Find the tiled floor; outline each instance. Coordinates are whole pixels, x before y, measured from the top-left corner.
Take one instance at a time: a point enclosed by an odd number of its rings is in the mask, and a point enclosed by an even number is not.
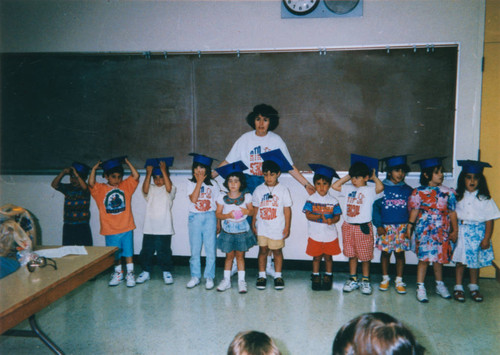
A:
[[[284,272],[286,287],[282,292],[269,287],[261,292],[254,287],[256,270],[248,270],[249,293],[238,295],[235,275],[232,289],[222,293],[205,290],[203,283],[190,291],[184,287],[190,277],[188,267],[176,267],[174,285],[166,286],[160,278],[160,272],[156,270],[151,281],[127,290],[124,284],[112,288],[107,286],[109,274],[105,273],[57,301],[37,315],[38,324],[68,354],[224,354],[237,331],[255,329],[266,332],[275,339],[283,354],[330,354],[333,338],[341,325],[361,313],[376,311],[387,312],[406,323],[414,332],[429,354],[500,354],[500,284],[494,280],[481,279],[481,290],[486,300],[479,305],[468,298],[464,305],[452,300],[444,300],[435,294],[431,276],[427,280],[430,303],[419,304],[415,298],[415,277],[407,277],[408,295],[397,295],[393,288],[386,292],[378,291],[375,281],[373,295],[365,296],[358,291],[348,294],[342,292],[342,287],[347,275],[337,274],[333,291],[314,292],[310,288],[309,271],[288,271]],[[49,350],[38,339],[0,336],[0,354],[50,354]],[[453,279],[445,279],[451,291]],[[25,321],[19,328],[28,328]],[[380,275],[374,275],[373,280],[378,281]]]

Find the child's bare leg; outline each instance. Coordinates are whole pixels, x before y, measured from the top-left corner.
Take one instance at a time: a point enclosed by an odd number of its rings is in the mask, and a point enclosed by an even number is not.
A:
[[[362,271],[363,277],[369,277],[370,273],[370,261],[362,261]]]
[[[470,278],[470,284],[473,284],[478,285],[479,273],[479,269],[477,268],[469,268]]]
[[[396,263],[396,276],[401,278],[403,277],[405,262],[405,252],[403,251],[401,252],[395,253]]]
[[[456,270],[455,274],[456,278],[456,285],[462,285],[463,283],[463,277],[465,266],[461,263],[456,263]],[[472,278],[472,273],[471,275],[471,280]],[[469,270],[472,271],[472,270],[473,269]]]
[[[316,256],[314,257],[313,258],[313,264],[312,262],[313,267],[312,270],[315,274],[319,273],[320,269],[321,257],[323,256]]]
[[[387,252],[383,251],[382,251],[380,259],[381,267],[382,271],[382,275],[388,275],[389,271],[390,256],[391,254]]]
[[[258,266],[259,272],[265,272],[267,260],[267,257],[269,250],[267,246],[265,247],[261,246],[259,247],[258,262]]]
[[[323,254],[323,255],[325,262],[325,272],[328,273],[332,273],[333,269],[333,263],[332,256],[330,255]]]
[[[224,270],[231,270],[233,261],[235,254],[235,253],[236,252],[232,251],[228,253],[226,253],[226,256]]]
[[[237,263],[238,271],[244,271],[245,269],[245,252],[241,251],[235,251],[235,254]]]
[[[350,257],[352,258],[349,258],[349,267],[350,275],[357,275],[357,269],[358,259],[354,257]]]
[[[275,249],[277,250],[273,250],[274,260],[275,268],[275,272],[278,273],[282,272],[283,260],[283,256],[282,249]]]
[[[423,261],[419,261],[418,263],[417,270],[417,283],[424,283],[425,279],[426,271],[427,273],[428,262]]]
[[[442,273],[443,265],[439,263],[435,262],[434,264],[433,262],[433,269],[436,281],[443,281]]]

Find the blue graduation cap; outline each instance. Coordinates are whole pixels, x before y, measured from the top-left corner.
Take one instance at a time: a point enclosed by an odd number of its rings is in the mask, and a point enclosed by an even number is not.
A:
[[[421,169],[422,170],[427,168],[434,167],[442,165],[442,160],[443,160],[447,157],[435,157],[431,158],[421,159],[413,162],[412,164],[419,164]]]
[[[407,160],[407,156],[409,155],[402,155],[398,156],[394,156],[386,157],[379,160],[381,160],[385,163],[385,167],[384,169],[385,171],[399,167],[408,167]]]
[[[325,165],[319,164],[308,164],[311,169],[317,174],[322,175],[328,178],[328,179],[332,179],[334,177],[339,178],[339,176],[334,169]]]
[[[470,160],[457,160],[457,164],[462,167],[462,171],[466,173],[471,173],[475,174],[482,173],[484,168],[488,167],[492,167],[489,163],[485,162]]]
[[[201,154],[195,153],[189,153],[189,155],[193,156],[193,162],[195,162],[211,167],[213,160],[217,160],[214,158],[212,158]]]
[[[219,175],[221,175],[225,180],[231,173],[238,172],[242,172],[249,168],[240,160],[241,161],[234,162],[215,169]]]
[[[79,162],[74,162],[73,161],[72,166],[77,172],[80,176],[88,176],[90,169],[91,168],[87,165]]]
[[[128,156],[122,156],[118,157],[112,158],[101,163],[101,166],[105,173],[110,170],[114,168],[122,165],[127,157]]]
[[[289,163],[286,157],[285,157],[280,149],[277,149],[266,152],[260,154],[260,155],[264,162],[265,161],[272,161],[279,165],[281,171],[283,172],[287,172],[291,170],[293,170],[293,166]]]
[[[174,157],[163,157],[161,158],[153,158],[147,159],[144,167],[151,166],[153,167],[153,172],[152,170],[153,175],[161,176],[162,175],[161,171],[159,167],[160,162],[164,160],[166,167],[169,167],[173,165]]]
[[[360,155],[356,154],[351,154],[351,165],[352,165],[357,162],[360,162],[366,164],[370,170],[375,169],[377,175],[379,166],[379,160],[375,158]]]

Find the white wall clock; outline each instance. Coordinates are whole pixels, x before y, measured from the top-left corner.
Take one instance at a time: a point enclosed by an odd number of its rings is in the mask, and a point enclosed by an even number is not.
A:
[[[290,12],[295,15],[305,15],[311,12],[317,7],[320,2],[320,0],[283,0],[283,3],[286,9]]]

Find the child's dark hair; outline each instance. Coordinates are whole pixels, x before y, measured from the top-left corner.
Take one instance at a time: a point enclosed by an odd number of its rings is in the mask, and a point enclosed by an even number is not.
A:
[[[410,172],[410,167],[406,164],[402,164],[404,165],[400,165],[392,167],[387,169],[386,174],[386,178],[390,180],[392,175],[392,171],[395,170],[401,169],[405,174],[405,175],[409,173],[407,172]]]
[[[270,121],[268,130],[273,131],[278,126],[279,122],[279,118],[278,111],[269,105],[263,104],[259,104],[253,108],[253,111],[248,114],[246,118],[248,124],[255,130],[255,119],[260,115],[269,119]]]
[[[233,176],[238,178],[240,182],[240,186],[239,191],[242,192],[246,189],[247,186],[246,181],[245,175],[241,172],[231,172],[226,178],[223,184],[223,186],[227,188],[229,190],[228,182],[230,177],[234,177]]]
[[[122,165],[119,165],[103,172],[102,176],[105,177],[108,175],[114,174],[115,173],[119,173],[123,178],[124,173],[124,169]]]
[[[400,354],[400,355],[407,354],[417,355],[424,354],[426,348],[418,344],[413,334],[406,326],[396,319],[388,314],[380,312],[362,314],[343,325],[336,335],[332,349],[332,355],[339,355],[351,354],[362,355],[370,355],[375,354],[379,355]]]
[[[159,175],[157,175],[153,173],[152,174],[153,178],[157,177],[156,176],[161,178],[163,177],[163,173],[162,175],[161,171]],[[165,167],[167,176],[170,176],[169,167],[165,166],[167,167]]]
[[[443,168],[442,165],[437,165],[439,166],[428,167],[421,170],[420,179],[420,184],[423,186],[428,186],[429,183],[432,179],[434,172],[438,171]]]
[[[360,162],[354,162],[349,169],[349,174],[351,178],[354,177],[364,177],[369,176],[371,175],[371,171],[369,167],[364,163]]]
[[[281,170],[279,165],[275,162],[271,160],[266,160],[268,161],[264,161],[262,165],[262,173],[269,172],[278,174],[281,173]]]
[[[317,174],[316,172],[313,177],[313,184],[316,184],[317,181],[322,180],[326,181],[330,186],[334,177],[329,178],[321,174]]]
[[[197,162],[193,162],[192,167],[192,178],[189,180],[191,181],[195,183],[196,183],[196,179],[194,176],[194,171],[197,167],[201,167],[205,169],[206,173],[206,178],[205,176],[204,183],[207,185],[212,185],[211,180],[211,168],[208,166],[204,164]]]
[[[486,179],[482,173],[475,174],[479,180],[477,188],[478,192],[477,196],[478,200],[480,197],[488,199],[491,199],[491,195],[487,184]],[[457,190],[456,188],[457,196],[457,200],[460,201],[463,197],[466,189],[465,186],[465,178],[468,173],[462,171],[459,175],[457,183]]]
[[[228,348],[227,355],[279,355],[282,354],[272,339],[266,334],[261,332],[255,331],[243,331],[245,332],[240,332],[236,335],[231,343]]]

